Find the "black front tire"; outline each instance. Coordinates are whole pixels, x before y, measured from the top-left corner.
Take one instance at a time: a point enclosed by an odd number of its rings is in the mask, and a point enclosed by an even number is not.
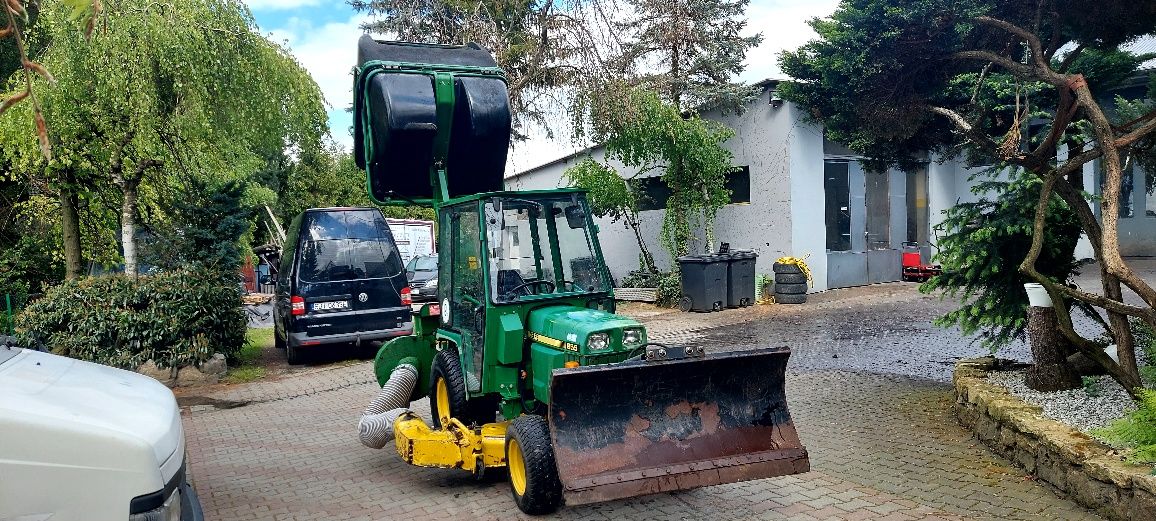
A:
[[[480,425],[493,422],[496,415],[496,403],[488,397],[479,397],[472,400],[467,399],[465,380],[456,348],[451,346],[441,350],[435,355],[431,371],[429,395],[433,426],[439,429],[443,427],[441,417],[444,411],[439,411],[438,398],[438,389],[439,381],[444,381],[446,389],[446,400],[448,407],[448,416],[457,419],[467,426],[475,424]]]
[[[545,418],[535,415],[522,415],[511,422],[507,430],[505,452],[512,494],[515,502],[522,511],[529,515],[542,515],[554,512],[563,504],[562,487],[558,475],[555,457],[550,439],[549,428]]]
[[[282,331],[275,324],[274,329],[274,347],[279,350],[286,349],[286,343],[282,336]]]

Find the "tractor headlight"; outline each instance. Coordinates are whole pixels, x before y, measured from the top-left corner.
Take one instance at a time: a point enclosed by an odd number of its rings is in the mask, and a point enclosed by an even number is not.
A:
[[[604,332],[593,333],[588,336],[587,345],[588,349],[592,351],[600,351],[608,349],[610,345],[609,340],[609,334]]]
[[[623,330],[623,344],[629,346],[639,344],[642,340],[642,330],[638,328],[629,328]]]

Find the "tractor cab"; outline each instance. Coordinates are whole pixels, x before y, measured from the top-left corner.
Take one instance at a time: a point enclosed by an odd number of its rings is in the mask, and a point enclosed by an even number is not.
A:
[[[613,314],[612,284],[603,260],[584,191],[566,189],[527,192],[494,192],[450,201],[440,209],[439,248],[443,261],[440,266],[441,317],[438,338],[461,351],[468,394],[502,393],[504,399],[498,404],[506,418],[548,402],[550,368],[623,360],[643,345],[646,331],[635,320]],[[503,383],[516,373],[528,374],[528,398]],[[545,364],[525,364],[528,355],[550,361]],[[523,337],[533,340],[528,353],[523,353]]]

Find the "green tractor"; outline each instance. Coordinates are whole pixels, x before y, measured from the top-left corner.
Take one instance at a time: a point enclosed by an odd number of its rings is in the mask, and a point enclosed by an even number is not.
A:
[[[528,514],[549,513],[565,503],[573,505],[808,471],[809,458],[797,435],[786,404],[784,381],[789,348],[710,353],[701,348],[650,343],[645,327],[632,318],[616,315],[613,290],[585,193],[579,190],[505,191],[503,179],[511,129],[505,77],[486,51],[476,46],[440,46],[376,41],[365,35],[360,42],[355,84],[355,156],[367,173],[369,193],[382,205],[424,205],[436,209],[439,259],[438,301],[414,313],[414,334],[384,343],[375,359],[375,371],[382,390],[360,425],[363,443],[380,448],[390,438],[405,461],[420,466],[459,468],[479,474],[504,467],[517,505]],[[432,426],[407,409],[410,402],[429,395]]]

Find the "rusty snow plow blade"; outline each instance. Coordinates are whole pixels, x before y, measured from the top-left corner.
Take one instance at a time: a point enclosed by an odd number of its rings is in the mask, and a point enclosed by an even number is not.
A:
[[[725,353],[660,362],[637,362],[554,370],[551,386],[550,429],[559,474],[567,504],[574,505],[698,487],[807,472],[809,467],[808,453],[798,437],[786,404],[785,371],[790,352],[786,347]]]

